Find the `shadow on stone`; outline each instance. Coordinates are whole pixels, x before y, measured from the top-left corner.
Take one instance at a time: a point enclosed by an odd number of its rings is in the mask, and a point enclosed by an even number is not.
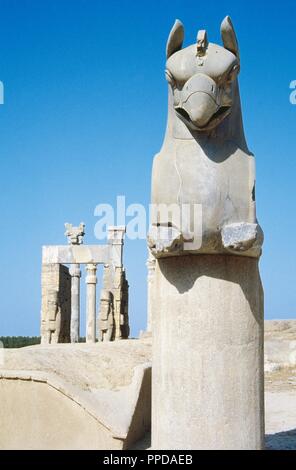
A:
[[[209,278],[218,279],[235,284],[238,284],[242,290],[246,299],[249,303],[254,316],[260,324],[262,321],[262,310],[259,309],[260,318],[258,318],[257,296],[254,296],[254,288],[257,288],[262,302],[263,298],[263,290],[258,267],[258,261],[252,258],[239,256],[207,255],[205,254],[198,257],[191,255],[180,257],[173,257],[159,260],[159,267],[162,273],[169,282],[177,289],[181,295],[191,290],[194,285],[199,278],[205,276]]]
[[[294,429],[283,432],[276,433],[274,434],[266,435],[265,440],[266,446],[266,450],[296,450],[296,428]]]
[[[131,446],[129,450],[149,450],[149,449],[151,446],[151,432],[147,432],[144,437]]]

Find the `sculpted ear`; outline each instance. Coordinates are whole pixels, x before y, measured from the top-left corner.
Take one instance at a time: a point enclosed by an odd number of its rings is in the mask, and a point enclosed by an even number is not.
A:
[[[182,46],[184,38],[184,28],[182,23],[178,20],[176,20],[174,25],[170,33],[167,43],[166,49],[166,53],[167,59],[173,54],[182,48]]]
[[[239,58],[239,49],[236,34],[230,17],[226,16],[221,25],[221,34],[223,43],[225,48],[230,51],[234,54]]]

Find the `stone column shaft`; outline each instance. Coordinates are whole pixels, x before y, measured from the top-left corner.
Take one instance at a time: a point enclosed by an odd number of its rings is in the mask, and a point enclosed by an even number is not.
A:
[[[75,264],[71,266],[70,273],[72,278],[71,291],[71,343],[76,343],[79,341],[80,333],[80,282],[81,272],[79,264]]]
[[[86,315],[87,319],[86,332],[86,343],[96,343],[96,287],[97,281],[96,272],[97,268],[95,264],[88,264],[86,267],[87,274],[86,279],[87,288],[86,297]]]
[[[153,304],[154,279],[155,277],[155,266],[156,262],[155,257],[154,259],[150,253],[146,264],[148,273],[147,274],[147,332],[151,332],[152,326]]]
[[[258,450],[264,448],[264,386],[263,363],[263,295],[258,268],[258,260],[246,257],[215,255],[188,256],[184,257],[174,257],[157,261],[155,285],[157,300],[153,317],[152,442],[152,449],[190,450],[197,449],[208,450]]]
[[[115,269],[117,267],[122,267],[123,258],[123,254],[124,236],[126,230],[125,226],[113,226],[108,228],[108,238],[110,246],[110,253],[111,263]]]

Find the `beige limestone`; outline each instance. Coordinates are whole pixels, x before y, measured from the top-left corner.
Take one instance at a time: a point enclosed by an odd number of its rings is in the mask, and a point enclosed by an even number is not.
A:
[[[184,28],[180,20],[176,21],[169,35],[167,46],[166,75],[169,91],[168,121],[163,145],[153,161],[151,198],[153,206],[148,242],[152,254],[156,259],[156,275],[148,304],[153,303],[153,378],[152,449],[259,449],[263,447],[264,425],[263,372],[263,294],[258,268],[258,260],[262,251],[263,233],[256,218],[255,183],[255,158],[248,148],[244,133],[238,79],[240,68],[240,55],[235,31],[230,18],[226,16],[221,25],[222,46],[209,42],[205,30],[198,31],[196,44],[183,48]]]
[[[57,264],[42,264],[41,287],[41,343],[61,343],[70,341],[70,328],[71,306],[71,277],[69,273],[69,269],[65,266]]]
[[[79,264],[73,264],[70,269],[71,279],[71,342],[75,343],[79,341],[80,333],[80,284],[81,272]],[[65,224],[66,231],[65,234],[70,245],[73,246],[81,245],[83,242],[83,238],[85,234],[85,225],[82,221],[79,226],[75,228],[72,224],[66,223]]]
[[[108,263],[104,265],[103,280],[103,291],[111,293],[111,302],[114,321],[112,335],[111,334],[112,340],[128,339],[130,331],[128,310],[129,294],[129,286],[126,275],[126,272],[123,266],[123,252],[125,227],[121,226],[108,227],[108,239],[110,251],[110,258]],[[101,303],[99,315],[98,316],[98,324],[102,326],[101,319],[101,312],[104,312],[105,308]],[[101,336],[100,331],[98,336]]]
[[[149,428],[150,404],[150,385],[142,383],[142,390],[133,414],[137,419],[128,433],[130,437],[124,439],[122,433],[113,432],[120,424],[116,421],[126,409],[125,403],[130,403],[128,396],[137,366],[145,368],[151,357],[151,348],[150,339],[91,345],[82,344],[70,345],[33,346],[16,350],[4,350],[5,357],[3,367],[0,371],[0,449],[100,449],[120,449],[125,448],[143,450],[150,448],[150,435],[144,430]],[[266,372],[265,390],[267,447],[274,449],[296,449],[296,416],[295,407],[296,393],[295,366],[285,367],[282,363],[280,368]],[[265,345],[274,340],[274,348],[287,340],[291,341],[296,340],[296,321],[266,321]],[[146,414],[146,427],[143,431],[142,423],[144,407]],[[127,417],[121,421],[121,430],[128,421]],[[113,422],[106,421],[108,415],[113,416]],[[113,438],[115,434],[122,438]],[[72,426],[64,425],[65,421]],[[145,380],[149,380],[149,372]]]
[[[110,250],[108,245],[72,245],[68,246],[60,245],[55,246],[43,246],[42,253],[42,263],[45,264],[53,263],[68,264],[89,264],[87,263],[102,264],[107,263],[109,260]]]
[[[199,51],[199,43],[183,48],[184,28],[181,22],[177,20],[170,33],[167,45],[166,77],[169,89],[169,104],[167,129],[161,150],[154,158],[152,174],[152,203],[156,207],[152,214],[151,227],[148,239],[149,247],[156,258],[194,253],[219,254],[233,254],[256,257],[260,256],[263,239],[263,234],[256,217],[255,186],[255,156],[249,151],[244,134],[238,80],[240,68],[240,59],[236,35],[230,19],[226,17],[221,25],[223,47],[207,41],[204,31],[198,38],[202,45]],[[174,207],[174,210],[163,211],[161,206]]]
[[[129,286],[123,266],[115,266],[111,264],[104,265],[103,284],[103,291],[111,293],[111,301],[114,321],[112,338],[113,340],[128,339],[130,330],[129,326],[128,305]],[[102,308],[100,306],[100,311],[98,315],[98,321],[100,325]]]
[[[35,450],[58,449],[95,449],[102,448],[123,449],[123,440],[112,438],[109,431],[99,422],[89,414],[78,404],[46,383],[32,380],[0,379],[0,392],[1,406],[7,410],[4,421],[1,421],[0,444],[1,449]]]
[[[109,226],[108,229],[108,239],[110,251],[110,258],[111,262],[114,267],[122,267],[123,259],[123,255],[124,237],[126,230],[126,226]]]
[[[136,341],[128,340],[118,342],[90,344],[62,344],[46,346],[37,346],[13,350],[5,350],[4,362],[0,372],[0,402],[6,406],[0,406],[0,449],[119,449],[128,448],[145,434],[150,427],[151,403],[151,367],[150,363],[151,347],[149,340]]]
[[[86,342],[91,342],[96,343],[96,287],[97,281],[96,272],[97,268],[95,264],[87,264],[86,267],[87,274],[86,279],[87,290],[86,291],[86,315],[87,319],[86,334]]]
[[[99,334],[99,341],[112,341],[114,338],[114,313],[113,300],[113,296],[112,292],[108,290],[102,289],[101,291],[100,306],[98,326]]]
[[[154,308],[153,303],[154,286],[155,276],[155,269],[156,261],[154,257],[149,252],[149,256],[146,264],[148,273],[147,274],[147,329],[146,331],[150,333],[152,330],[152,320]]]
[[[69,223],[65,223],[65,227],[66,229],[65,236],[67,237],[69,245],[81,245],[83,242],[83,238],[85,234],[85,225],[82,221],[78,227],[76,227]]]
[[[264,430],[263,367],[263,314],[262,305],[263,299],[257,260],[233,256],[201,255],[163,259],[157,261],[155,285],[157,301],[153,317],[153,384],[152,449],[259,449],[263,448]]]
[[[81,272],[79,264],[71,265],[70,271],[71,279],[71,343],[75,343],[79,341],[80,333],[80,284]]]
[[[124,226],[112,226],[108,228],[108,245],[82,245],[85,232],[85,224],[81,223],[77,228],[70,224],[65,224],[69,246],[43,246],[42,253],[42,262],[43,270],[59,270],[58,266],[63,263],[72,265],[69,271],[72,279],[69,279],[71,286],[71,310],[70,314],[71,332],[71,342],[78,342],[80,334],[80,279],[81,275],[80,264],[86,264],[87,275],[86,280],[87,287],[86,292],[86,309],[87,313],[86,342],[96,342],[96,337],[111,340],[128,339],[130,332],[128,310],[128,291],[129,287],[123,263],[123,256],[124,236],[126,230]],[[59,335],[54,332],[60,330],[61,310],[58,300],[59,296],[56,290],[50,288],[46,297],[46,305],[41,312],[48,310],[53,318],[47,329],[48,333],[42,336],[51,337],[42,341],[60,343]],[[105,324],[106,300],[101,299],[97,322],[96,315],[96,299],[97,295],[96,288],[97,281],[96,274],[96,267],[99,263],[104,265],[103,286],[103,292],[110,292],[109,306],[108,308],[112,314],[107,313],[109,324],[106,331]],[[44,313],[41,320],[43,330],[46,323]],[[99,326],[98,332],[96,322]],[[103,316],[101,320],[101,311]]]

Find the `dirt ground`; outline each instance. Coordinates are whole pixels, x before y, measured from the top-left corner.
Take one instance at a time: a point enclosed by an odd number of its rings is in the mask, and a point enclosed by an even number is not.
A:
[[[266,373],[265,380],[265,405],[266,409],[265,413],[266,419],[265,425],[266,429],[266,448],[277,450],[296,450],[296,366],[291,366],[280,369],[272,373]]]
[[[282,368],[274,372],[265,374],[265,409],[266,449],[271,450],[296,450],[296,367]],[[146,436],[133,447],[134,450],[148,450],[151,445],[151,437],[149,432]]]

